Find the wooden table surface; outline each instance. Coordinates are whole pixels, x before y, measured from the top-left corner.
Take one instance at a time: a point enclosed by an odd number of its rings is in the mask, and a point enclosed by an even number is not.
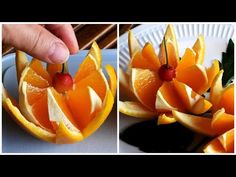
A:
[[[80,49],[81,50],[85,49],[89,49],[93,41],[96,41],[101,49],[112,49],[117,47],[117,43],[116,45],[117,39],[117,25],[115,24],[72,24],[72,26],[75,32]],[[14,48],[11,46],[4,44],[2,46],[2,54],[3,56],[10,53],[14,52]]]

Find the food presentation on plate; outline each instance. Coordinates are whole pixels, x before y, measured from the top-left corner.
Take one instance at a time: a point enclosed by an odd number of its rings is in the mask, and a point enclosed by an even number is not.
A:
[[[210,58],[211,66],[204,66],[205,55],[206,51],[211,49],[206,47],[204,36],[200,33],[191,47],[184,48],[183,55],[180,56],[178,40],[175,33],[175,29],[173,25],[167,25],[161,43],[159,43],[159,51],[158,53],[151,42],[146,42],[142,46],[131,29],[128,33],[128,40],[129,62],[127,66],[119,69],[119,83],[120,87],[119,92],[119,110],[122,114],[129,116],[121,119],[131,119],[130,117],[140,118],[144,120],[149,118],[152,123],[151,129],[156,129],[157,136],[148,134],[141,128],[142,124],[132,133],[132,137],[127,136],[129,130],[123,130],[120,136],[122,140],[129,144],[139,146],[140,149],[147,152],[193,152],[216,153],[234,153],[234,84],[233,80],[234,74],[234,44],[231,38],[228,42],[226,50],[220,59]],[[149,141],[148,150],[143,150],[149,136],[153,136],[151,142]],[[191,134],[190,142],[181,144],[181,139],[184,139]],[[168,139],[163,137],[169,137],[171,133],[181,135]],[[173,150],[170,146],[178,144],[178,149]],[[167,144],[164,149],[160,148],[161,144]],[[142,126],[146,126],[144,121]],[[138,140],[138,138],[147,140]]]
[[[109,79],[106,78],[102,66],[102,57],[100,49],[95,41],[81,64],[77,66],[78,68],[74,76],[71,76],[68,68],[67,63],[59,64],[51,64],[47,63],[46,66],[40,60],[33,58],[30,62],[23,51],[16,50],[16,54],[15,61],[18,85],[18,101],[12,97],[2,84],[2,102],[5,109],[17,123],[28,132],[39,139],[52,143],[61,144],[69,144],[78,142],[83,140],[94,133],[104,122],[112,110],[116,93],[116,72],[112,65],[106,65],[105,69]]]

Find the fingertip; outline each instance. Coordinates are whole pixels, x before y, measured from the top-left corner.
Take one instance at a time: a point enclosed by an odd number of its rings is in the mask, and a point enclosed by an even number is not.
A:
[[[53,64],[60,64],[66,62],[68,60],[69,56],[70,53],[68,49],[63,43],[59,42],[55,42],[50,48],[48,52],[48,58],[49,62],[51,62]]]

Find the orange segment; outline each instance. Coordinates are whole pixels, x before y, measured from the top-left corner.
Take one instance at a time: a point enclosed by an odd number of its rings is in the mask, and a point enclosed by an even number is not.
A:
[[[218,108],[225,108],[225,112],[229,114],[234,114],[234,84],[230,84],[232,85],[226,86],[228,87],[224,89],[221,96],[219,103]]]
[[[41,62],[42,61],[40,61],[37,59],[33,58],[29,66],[40,76],[42,77],[49,82],[50,85],[51,83],[51,78],[49,74],[44,68]]]
[[[77,128],[77,124],[67,104],[66,105],[66,100],[64,96],[64,95],[59,94],[56,90],[52,88],[48,88],[47,93],[48,91],[48,106],[49,114],[52,113],[50,116],[50,120],[56,122],[56,123],[60,123],[60,121],[68,122],[67,123],[66,127],[67,125],[72,123],[71,127],[73,127]],[[58,106],[60,110],[65,116],[65,118],[61,118],[62,119],[68,119],[68,121],[66,120],[59,120],[62,116],[62,114],[60,115],[52,111],[52,108],[53,110],[56,106],[57,106]],[[52,96],[55,101],[54,103],[52,103],[54,101],[50,98],[49,98],[49,94],[51,94],[50,96]],[[55,103],[57,104],[55,107]],[[59,117],[54,117],[57,116]],[[78,106],[77,104],[76,106]],[[58,110],[57,112],[59,112]]]
[[[115,70],[113,67],[114,66],[108,65],[105,66],[107,72],[109,76],[109,84],[110,90],[112,91],[114,98],[116,94],[117,82],[117,78]]]
[[[131,78],[132,88],[134,92],[134,93],[138,99],[143,105],[152,110],[155,110],[155,100],[156,100],[155,96],[159,87],[161,86],[162,82],[159,78],[159,76],[157,72],[155,72],[145,69],[147,70],[141,69],[135,69],[133,68],[131,72]]]
[[[192,88],[191,88],[185,84],[180,82],[176,80],[173,81],[173,82],[178,95],[180,99],[179,98],[179,102],[183,104],[186,109],[190,112],[196,114],[201,114],[205,112],[210,109],[211,105],[212,106],[210,102],[205,99],[200,95],[193,91]]]
[[[131,87],[130,86],[130,75],[129,75],[120,68],[119,69],[119,100],[124,101],[124,100],[128,100],[137,101],[137,99],[133,92]]]
[[[204,148],[203,151],[206,153],[225,153],[225,150],[221,143],[218,139],[219,138],[215,138],[207,144]]]
[[[166,41],[171,41],[175,49],[175,55],[177,58],[177,59],[179,58],[179,54],[178,45],[175,33],[174,28],[172,24],[169,24],[166,29],[165,33],[164,37],[165,36]],[[163,46],[163,42],[162,40],[161,47]]]
[[[49,119],[48,111],[47,94],[44,94],[39,100],[32,105],[31,106],[32,111],[32,115],[36,118],[39,123],[39,125],[40,125],[48,130],[53,130],[53,128],[50,120]]]
[[[208,80],[205,68],[201,65],[197,64],[192,66],[191,66],[187,68],[177,72],[176,75],[176,79],[186,84],[190,87],[196,92],[201,95],[204,91],[203,85],[204,87],[208,82]]]
[[[216,133],[215,132],[212,128],[211,125],[211,120],[212,119],[199,116],[195,116],[193,115],[187,114],[173,110],[172,113],[175,119],[180,123],[186,127],[196,132],[206,135],[211,136],[215,136]]]
[[[96,42],[93,42],[93,43],[90,50],[89,51],[86,57],[80,65],[80,66],[74,77],[74,81],[77,82],[78,82],[89,75],[89,74],[98,69],[101,68],[102,60],[100,48],[98,46]]]
[[[158,90],[156,98],[155,107],[158,112],[164,112],[174,110],[172,109],[177,110],[184,111],[185,109],[185,108],[182,102],[181,103],[181,98],[180,98],[178,93],[176,89],[173,81],[169,82],[164,82],[160,88]]]
[[[218,60],[214,60],[211,67],[207,68],[207,69],[206,73],[207,71],[208,81],[208,87],[210,87],[214,79],[219,72],[220,70],[219,64]]]
[[[23,52],[19,50],[16,50],[16,56],[15,60],[16,66],[17,79],[18,83],[19,83],[21,75],[21,74],[25,68],[28,64],[28,60],[26,54]]]
[[[135,117],[138,118],[152,118],[156,116],[156,113],[151,111],[141,104],[142,103],[131,101],[124,101],[126,102],[119,101],[119,110],[120,112],[129,116]]]
[[[234,128],[234,115],[229,114],[225,113],[225,112],[224,108],[223,108],[219,110],[213,114],[213,117],[211,125],[213,129],[214,129],[216,133],[217,131],[217,134],[221,134],[233,128]]]
[[[234,151],[234,128],[226,132],[225,133],[218,137],[218,139],[224,148],[227,153],[233,153]]]
[[[56,74],[57,72],[61,72],[63,67],[62,64],[52,64],[48,63],[47,66],[47,70],[51,77],[55,76],[53,75]]]
[[[94,71],[87,77],[83,79],[75,84],[77,88],[78,87],[85,88],[89,86],[95,90],[95,91],[99,96],[102,100],[103,101],[105,97],[107,89],[109,88],[108,84],[104,75],[102,72],[103,71]]]
[[[155,71],[159,69],[160,67],[160,62],[158,57],[155,52],[155,50],[152,45],[153,44],[147,43],[146,44],[142,50],[141,52],[137,52],[133,59],[131,61],[131,67],[135,68],[139,68],[155,70]]]
[[[76,88],[72,90],[67,92],[66,95],[67,99],[67,103],[78,124],[79,128],[82,130],[87,126],[90,121],[94,118],[97,113],[101,108],[102,103],[99,97],[96,94],[93,98],[89,87],[74,87]],[[95,105],[95,106],[92,105],[96,104]],[[94,106],[94,111],[93,109]]]
[[[168,57],[168,63],[171,67],[176,68],[179,62],[179,59],[176,55],[176,50],[172,41],[168,40],[166,42],[166,46]],[[164,45],[161,45],[160,50],[159,56],[161,64],[166,64],[166,55]]]
[[[185,51],[185,52],[178,65],[176,69],[176,72],[178,72],[182,70],[187,68],[188,67],[192,66],[196,64],[195,60],[196,54],[192,49],[188,48]]]
[[[39,138],[40,139],[47,141],[52,143],[55,142],[55,134],[48,131],[40,127],[29,121],[25,118],[17,107],[13,105],[11,100],[9,98],[5,98],[4,100],[3,98],[3,106],[6,110],[11,116],[14,120],[15,121],[21,126],[28,132],[33,135]]]
[[[160,68],[160,63],[158,57],[155,52],[154,48],[153,48],[152,44],[148,43],[146,43],[146,44],[142,50],[142,51],[136,53],[136,55],[131,59],[130,64],[131,67],[134,68],[148,69],[156,71]]]
[[[91,121],[82,131],[84,137],[88,137],[89,136],[95,131],[99,128],[106,119],[111,111],[114,103],[114,98],[111,91],[109,89],[106,93],[105,100],[104,98],[103,106],[100,112],[99,111],[95,118],[94,117]]]
[[[44,88],[39,88],[32,86],[29,84],[27,84],[26,88],[26,92],[28,100],[29,105],[31,105],[38,101],[41,98],[46,94],[46,89]]]
[[[218,109],[218,107],[221,96],[223,89],[222,82],[223,72],[225,71],[221,70],[216,76],[212,83],[211,89],[210,92],[210,100],[213,105],[212,109],[213,113],[217,111]]]
[[[20,84],[20,86],[22,82],[25,81],[28,83],[29,83],[33,86],[41,88],[45,88],[49,86],[50,85],[49,82],[39,75],[33,70],[30,67],[26,67],[24,71],[23,70],[21,79]]]
[[[176,120],[171,113],[164,113],[166,114],[162,114],[158,116],[158,120],[157,123],[158,125],[169,124],[176,122]]]
[[[142,50],[139,44],[132,31],[129,31],[128,34],[128,44],[130,57],[131,59],[134,58],[135,54],[140,51]]]
[[[96,60],[97,65],[98,63],[98,68],[100,68],[102,63],[102,60],[101,51],[97,43],[94,41],[89,52],[89,54],[95,58]]]
[[[200,34],[198,38],[193,47],[193,49],[196,53],[196,63],[198,64],[202,64],[204,60],[205,50],[205,44],[203,35]]]
[[[87,55],[83,62],[81,63],[79,68],[74,77],[74,81],[77,82],[78,82],[89,75],[89,74],[98,69],[98,65],[94,57],[90,55]]]

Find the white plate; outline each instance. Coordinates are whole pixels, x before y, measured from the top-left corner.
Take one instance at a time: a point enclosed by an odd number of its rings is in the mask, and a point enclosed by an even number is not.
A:
[[[225,52],[229,39],[232,38],[234,42],[234,26],[230,24],[210,24],[173,24],[175,29],[176,37],[178,41],[180,53],[180,56],[182,56],[184,51],[187,47],[192,47],[199,34],[203,35],[205,40],[206,48],[204,63],[205,66],[210,66],[213,59],[217,59],[221,61],[222,52]],[[144,24],[146,25],[141,25],[137,27],[132,30],[142,47],[147,42],[151,42],[156,50],[157,54],[159,51],[159,44],[161,43],[167,24]],[[120,48],[119,55],[119,66],[124,70],[126,70],[130,59],[129,57],[127,32],[119,38],[119,47]],[[133,118],[120,114],[120,132],[124,130],[127,127],[137,122],[139,122],[142,120]],[[135,152],[136,153],[141,151],[135,147],[127,144],[120,140],[120,152],[127,152],[131,153]]]
[[[27,133],[18,125],[13,121],[7,113],[3,109],[2,118],[2,149],[3,153],[113,153],[117,152],[117,122],[116,105],[114,105],[113,109],[109,116],[103,125],[92,135],[83,141],[78,143],[66,145],[57,145],[48,143],[40,140],[34,137]],[[2,60],[3,84],[13,97],[18,98],[17,85],[15,66],[15,54],[6,55]],[[88,51],[81,51],[76,55],[70,56],[68,64],[70,72],[73,76],[76,71],[79,65],[84,58]],[[116,68],[117,64],[116,63],[117,50],[102,50],[103,66],[109,64]]]

